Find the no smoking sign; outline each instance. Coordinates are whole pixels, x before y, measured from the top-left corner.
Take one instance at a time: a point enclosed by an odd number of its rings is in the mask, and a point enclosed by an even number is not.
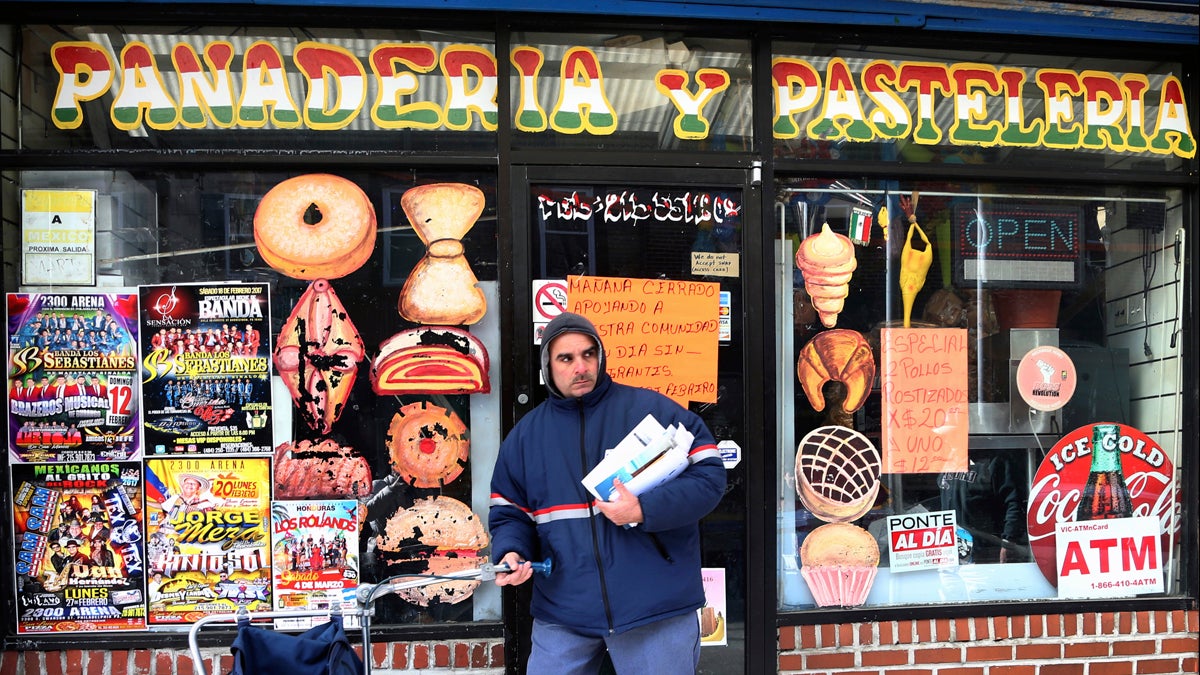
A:
[[[547,323],[565,311],[567,306],[567,282],[563,280],[534,280],[532,285],[533,307],[533,318],[535,330],[535,344],[540,344],[542,331]]]

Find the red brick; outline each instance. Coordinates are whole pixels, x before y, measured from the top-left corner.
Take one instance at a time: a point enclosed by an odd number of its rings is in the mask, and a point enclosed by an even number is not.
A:
[[[967,618],[957,618],[952,620],[954,637],[955,641],[971,641],[971,636],[970,629],[972,624],[971,620]]]
[[[973,619],[974,629],[974,640],[986,640],[991,638],[990,627],[990,621],[986,618],[981,617]]]
[[[1180,672],[1180,664],[1178,659],[1156,659],[1152,660],[1140,660],[1135,663],[1135,673],[1141,675],[1145,674],[1176,673]]]
[[[962,650],[955,648],[929,648],[914,650],[913,657],[914,664],[947,663],[957,663],[962,662]]]
[[[16,675],[20,655],[18,652],[10,651],[0,653],[0,675]]]
[[[1086,671],[1086,665],[1083,663],[1052,663],[1042,665],[1039,670],[1039,675],[1084,675]]]
[[[27,651],[23,653],[24,659],[24,671],[25,675],[43,675],[48,672],[42,665],[42,661],[44,656],[43,652]]]
[[[848,668],[854,666],[854,653],[847,651],[841,652],[830,652],[814,653],[805,655],[804,664],[806,670],[810,671],[823,669]]]
[[[484,668],[490,666],[489,660],[488,645],[485,643],[475,643],[471,648],[470,664],[472,668]]]
[[[988,675],[1036,675],[1037,671],[1037,666],[1030,664],[1016,664],[1014,665],[1008,665],[992,666],[988,668]]]
[[[879,633],[878,644],[881,646],[889,646],[897,644],[895,623],[890,621],[879,622]]]
[[[112,672],[108,665],[108,653],[101,651],[93,651],[87,653],[85,661],[85,669],[86,675],[111,675]]]
[[[1198,667],[1200,667],[1200,656],[1192,656],[1182,659],[1182,663],[1181,672],[1185,673],[1194,674],[1198,672]]]
[[[1088,671],[1089,675],[1132,675],[1133,671],[1133,663],[1129,661],[1121,661],[1117,662],[1090,662]]]
[[[133,653],[133,668],[134,675],[150,675],[152,663],[152,653],[147,650],[135,650]]]
[[[1005,640],[1011,637],[1011,633],[1009,625],[1009,617],[999,616],[992,619],[993,631],[992,635],[993,639],[1001,640]]]
[[[1157,646],[1154,640],[1119,640],[1112,643],[1112,653],[1114,656],[1121,655],[1144,655],[1157,653]]]
[[[64,675],[82,675],[83,671],[83,650],[73,649],[65,651],[63,656],[65,663]]]
[[[874,644],[874,633],[873,629],[874,623],[866,622],[861,624],[858,624],[856,644],[862,646],[870,645]]]
[[[1064,644],[1064,658],[1075,658],[1105,656],[1109,655],[1109,645],[1105,642],[1088,642],[1070,641]]]
[[[490,649],[491,655],[491,661],[489,665],[493,667],[503,667],[506,662],[504,647],[503,642],[493,644]]]
[[[413,668],[418,669],[427,669],[430,665],[430,657],[428,644],[415,644],[413,647]]]
[[[194,673],[193,664],[193,660],[190,655],[185,652],[181,652],[176,654],[175,663],[175,673],[182,675],[190,675]]]
[[[802,654],[780,654],[778,658],[778,667],[781,672],[789,671],[802,672],[804,669],[804,659]]]
[[[777,638],[779,651],[792,651],[795,647],[797,640],[797,631],[795,627],[789,626],[779,627]]]
[[[375,642],[370,645],[371,649],[371,658],[373,667],[385,667],[388,656],[388,644],[381,642]]]
[[[927,643],[932,641],[933,631],[932,621],[923,620],[914,622],[914,626],[916,631],[916,642],[921,643]]]
[[[170,675],[172,672],[172,664],[173,660],[170,652],[164,650],[156,653],[153,662],[153,671],[154,675]]]
[[[1193,637],[1180,637],[1176,638],[1170,637],[1164,637],[1161,642],[1161,653],[1172,653],[1177,652],[1189,654],[1197,654],[1200,650],[1200,639]]]
[[[442,668],[450,666],[450,649],[448,645],[444,643],[435,643],[433,646],[433,665],[436,667],[442,667]]]
[[[837,627],[837,646],[850,646],[854,645],[854,628],[852,624],[842,624]]]
[[[1153,631],[1153,621],[1154,613],[1146,611],[1134,613],[1134,623],[1136,632],[1143,633],[1149,633]]]
[[[1019,639],[1027,636],[1027,625],[1028,617],[1022,616],[1014,616],[1009,619],[1009,638]]]
[[[469,645],[465,643],[459,642],[447,647],[453,651],[453,667],[457,669],[466,667],[470,663]]]
[[[995,661],[1007,661],[1013,659],[1013,648],[1009,645],[981,645],[979,646],[968,646],[965,651],[965,661],[969,663],[973,663]]]
[[[817,647],[817,635],[816,626],[808,625],[799,628],[800,641],[799,645],[800,649],[813,649]]]
[[[872,649],[861,652],[861,665],[865,667],[876,667],[885,666],[906,665],[910,663],[910,656],[908,651],[904,650],[894,650]]]
[[[1062,657],[1062,643],[1047,643],[1019,644],[1015,645],[1015,660],[1041,660],[1045,661],[1053,659],[1058,659]]]
[[[985,668],[964,666],[959,668],[939,668],[937,672],[940,675],[984,675],[986,671]]]
[[[215,673],[223,674],[231,672],[234,666],[234,663],[232,654],[224,654],[219,657],[219,668],[214,668]]]
[[[63,660],[63,653],[56,651],[48,651],[44,653],[45,669],[42,673],[62,673],[64,669]]]
[[[934,620],[934,628],[933,632],[935,640],[939,642],[946,642],[950,640],[952,632],[951,621],[944,619]]]
[[[1118,632],[1119,622],[1118,624],[1119,614],[1105,612],[1099,615],[1099,624],[1098,633],[1104,635],[1110,635]]]
[[[1027,617],[1028,627],[1027,637],[1034,638],[1039,638],[1047,635],[1046,618],[1044,615],[1032,615]]]
[[[903,620],[896,622],[896,637],[899,644],[911,644],[913,641],[913,621],[909,620]]]
[[[1059,615],[1045,616],[1046,626],[1046,635],[1052,637],[1057,637],[1065,635],[1064,618]]]

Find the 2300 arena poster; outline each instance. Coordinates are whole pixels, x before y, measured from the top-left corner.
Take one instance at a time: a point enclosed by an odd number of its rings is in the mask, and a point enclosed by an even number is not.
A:
[[[271,610],[271,591],[269,457],[196,458],[147,459],[146,463],[147,537],[149,620],[151,624],[191,623],[210,613],[232,613],[243,607],[249,611]]]
[[[144,553],[142,547],[142,474],[139,462],[98,462],[94,463],[16,464],[12,466],[18,633],[40,633],[103,630],[137,630],[146,628],[145,577]]]
[[[137,379],[137,297],[130,294],[36,294],[7,293],[8,399],[9,448],[15,461],[41,462],[50,461],[79,462],[135,460],[139,452]]]
[[[222,283],[140,286],[141,316],[143,431],[147,455],[271,453],[270,345],[269,295],[267,284]]]

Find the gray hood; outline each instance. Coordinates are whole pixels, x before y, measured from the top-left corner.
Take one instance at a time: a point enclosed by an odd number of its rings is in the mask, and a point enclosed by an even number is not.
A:
[[[595,327],[588,319],[578,314],[563,312],[548,323],[543,332],[540,356],[542,377],[552,398],[567,398],[555,387],[550,367],[550,346],[554,339],[565,333],[573,332],[589,336],[597,344],[599,361],[597,377],[599,382],[605,373],[606,363],[604,347]]]

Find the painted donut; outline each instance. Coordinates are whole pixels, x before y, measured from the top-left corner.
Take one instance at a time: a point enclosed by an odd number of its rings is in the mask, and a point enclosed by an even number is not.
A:
[[[374,248],[377,228],[374,208],[366,194],[353,182],[337,176],[326,174],[308,174],[285,180],[267,192],[258,205],[254,218],[254,235],[258,251],[269,265],[281,273],[294,278],[307,280],[340,278],[354,272],[368,260]]]
[[[386,441],[389,448],[392,467],[404,480],[419,488],[440,487],[451,482],[461,474],[468,460],[470,444],[466,426],[454,412],[427,402],[419,402],[404,406],[392,419]]]

